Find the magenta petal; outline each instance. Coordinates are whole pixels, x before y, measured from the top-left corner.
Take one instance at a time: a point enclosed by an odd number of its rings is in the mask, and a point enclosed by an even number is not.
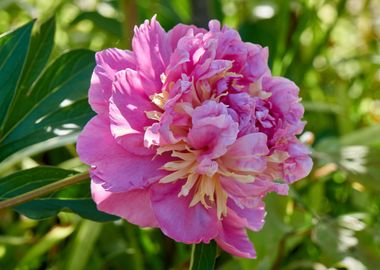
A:
[[[151,191],[151,197],[153,210],[163,232],[169,237],[177,241],[187,243],[198,243],[203,242],[207,243],[217,235],[220,227],[220,222],[218,221],[215,208],[206,209],[203,205],[199,203],[192,207],[189,207],[192,197],[192,193],[185,197],[178,197],[183,182],[179,181],[175,183],[163,184],[153,184]]]
[[[266,165],[266,156],[269,152],[267,145],[267,136],[263,133],[252,133],[241,137],[236,140],[234,144],[230,146],[227,152],[223,157],[223,161],[226,166],[232,169],[243,171],[261,172],[265,169]]]
[[[150,197],[148,189],[135,190],[127,192],[123,192],[119,193],[111,192],[106,191],[100,184],[97,184],[93,181],[91,185],[92,196],[99,210],[110,214],[119,216],[125,219],[131,223],[144,227],[158,227],[158,224],[153,212],[150,201]]]
[[[269,192],[276,192],[281,195],[287,195],[288,189],[288,185],[284,184],[276,183],[271,180],[266,180],[258,178],[252,183],[244,184],[246,183],[241,183],[231,178],[221,177],[221,183],[224,189],[231,195],[237,198],[244,198],[253,196],[256,197],[260,197],[265,195]]]
[[[164,72],[166,67],[169,63],[171,50],[170,45],[168,45],[168,39],[167,34],[156,20],[155,15],[150,22],[147,19],[139,28],[135,27],[132,43],[133,50],[136,56],[136,60],[143,77],[153,83],[158,88],[160,88],[162,84],[159,76]]]
[[[87,164],[93,167],[92,172],[99,178],[104,180],[103,187],[109,191],[118,192],[124,192],[144,187],[157,180],[164,175],[165,172],[159,169],[169,160],[163,155],[153,159],[154,156],[143,156],[133,155],[115,142],[115,140],[111,134],[108,120],[99,116],[95,116],[85,127],[78,139],[77,146],[77,151],[82,161]]]
[[[151,155],[155,154],[152,150],[144,147],[144,138],[145,128],[153,124],[153,121],[147,118],[145,112],[152,111],[157,109],[146,95],[144,91],[144,83],[140,80],[138,72],[128,69],[118,72],[113,83],[113,93],[110,102],[110,106],[109,110],[111,122],[111,131],[117,142],[127,150],[134,154],[141,155]]]
[[[310,157],[310,150],[304,145],[297,140],[289,144],[288,153],[289,151],[290,156],[285,162],[284,166],[285,172],[285,177],[288,183],[291,183],[307,176],[310,172],[312,168],[313,163]]]
[[[201,28],[197,28],[196,26],[190,25],[178,24],[172,29],[168,32],[168,39],[170,43],[172,51],[173,50],[177,47],[177,45],[179,40],[186,35],[189,31],[189,30],[193,31],[194,36],[195,35],[199,33],[205,33],[206,31],[205,29]]]
[[[102,51],[96,53],[96,66],[93,74],[91,80],[91,85],[89,91],[89,102],[91,106],[94,111],[100,114],[108,112],[109,99],[111,95],[112,91],[112,82],[114,78],[116,72],[128,68],[134,69],[135,65],[134,54],[130,51],[113,48]]]
[[[247,42],[245,44],[248,51],[247,59],[244,67],[242,72],[246,77],[252,81],[256,81],[257,80],[262,76],[266,74],[270,74],[270,72],[267,62],[268,64],[268,48],[262,48],[261,46]]]
[[[261,230],[264,224],[266,213],[264,205],[261,198],[254,198],[256,199],[251,199],[250,204],[252,205],[248,206],[238,206],[233,200],[229,200],[228,207],[233,210],[238,216],[246,221],[245,226],[246,227],[250,229],[250,230],[257,231]]]
[[[222,228],[219,234],[215,240],[221,248],[230,253],[237,256],[247,258],[256,258],[256,253],[253,246],[248,237],[246,231],[244,227],[244,221],[240,218],[234,212],[229,209],[228,216],[222,220]]]

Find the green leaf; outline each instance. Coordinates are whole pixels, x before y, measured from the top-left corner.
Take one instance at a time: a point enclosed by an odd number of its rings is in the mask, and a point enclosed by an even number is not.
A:
[[[61,211],[68,212],[66,211],[73,212],[84,218],[95,221],[101,222],[114,221],[120,218],[114,216],[103,213],[97,210],[96,206],[92,199],[88,198],[78,199],[74,199],[44,198],[40,198],[15,207],[14,209],[18,212],[32,219],[42,219],[50,217],[55,216]]]
[[[192,253],[191,257],[190,270],[212,270],[214,269],[216,254],[217,247],[215,242],[213,241],[212,241],[208,244],[202,243],[193,245]]]
[[[94,53],[87,50],[75,50],[62,55],[48,68],[23,100],[23,106],[14,111],[12,115],[12,121],[10,130],[4,136],[2,140],[5,144],[11,142],[26,136],[24,132],[31,133],[40,128],[38,124],[43,121],[46,117],[67,106],[67,105],[87,97],[90,76],[94,67]]]
[[[6,33],[0,37],[0,162],[2,168],[7,167],[19,161],[22,156],[16,154],[39,143],[38,151],[50,149],[58,142],[42,144],[48,140],[59,137],[63,141],[72,141],[83,127],[94,114],[87,103],[87,95],[91,74],[95,64],[94,53],[88,50],[78,50],[67,52],[54,61],[47,69],[45,68],[53,48],[55,28],[55,21],[53,17],[40,26],[40,30],[31,37],[31,33],[34,21],[12,32]],[[30,37],[32,42],[29,47]]]
[[[17,97],[14,100],[14,104],[19,104],[17,103],[22,102],[25,97],[24,96],[32,86],[34,82],[41,73],[45,67],[47,63],[54,45],[55,27],[55,17],[52,17],[41,26],[38,32],[33,35],[31,41],[30,47],[28,55],[21,79],[18,89]],[[11,109],[17,109],[16,107]]]
[[[12,112],[10,120],[7,124],[8,129],[0,141],[0,161],[4,160],[9,155],[27,146],[55,137],[68,135],[80,131],[85,123],[94,115],[86,101],[90,78],[94,65],[94,53],[87,50],[75,50],[62,55],[44,72],[28,93],[22,100],[22,105]]]
[[[40,122],[34,126],[33,130],[25,133],[26,136],[13,141],[0,147],[0,161],[26,147],[56,137],[62,137],[61,140],[74,134],[77,134],[94,114],[94,113],[90,108],[86,99],[82,99],[74,103],[70,106],[59,109],[50,114]],[[46,148],[49,145],[45,144]]]
[[[22,171],[9,175],[0,179],[0,198],[10,198],[32,190],[45,185],[49,184],[53,182],[73,175],[77,173],[77,172],[69,170],[65,170],[52,167],[42,166]]]
[[[71,211],[76,213],[85,218],[97,221],[105,221],[116,220],[116,217],[97,211],[95,203],[91,199],[89,182],[71,186],[63,190],[46,197],[37,199],[20,205],[15,207],[16,211],[32,219],[41,219],[56,215],[61,211]],[[4,199],[13,197],[33,190],[64,178],[77,174],[77,171],[68,170],[52,167],[43,166],[21,171],[20,171],[0,179],[0,198]]]
[[[22,72],[29,46],[32,28],[35,21],[33,21],[11,32],[6,33],[0,36],[0,138],[4,132],[4,121],[6,118],[8,109],[15,95],[16,88]]]

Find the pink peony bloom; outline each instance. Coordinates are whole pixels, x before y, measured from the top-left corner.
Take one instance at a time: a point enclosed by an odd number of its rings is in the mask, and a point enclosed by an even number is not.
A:
[[[96,54],[97,65],[94,71],[89,92],[89,102],[97,115],[88,123],[79,137],[77,149],[81,160],[91,166],[92,195],[100,210],[119,216],[139,226],[157,227],[174,240],[186,243],[208,242],[213,239],[225,250],[236,256],[251,258],[256,257],[254,249],[246,234],[246,228],[257,231],[263,227],[265,214],[263,198],[268,192],[287,194],[289,184],[304,177],[310,172],[312,164],[308,149],[297,140],[296,135],[302,132],[305,123],[301,121],[304,111],[298,96],[299,89],[294,83],[284,78],[272,76],[267,64],[268,50],[258,45],[242,41],[237,31],[220,25],[218,21],[210,21],[208,30],[180,24],[166,33],[154,17],[136,29],[132,44],[134,50],[107,49]]]

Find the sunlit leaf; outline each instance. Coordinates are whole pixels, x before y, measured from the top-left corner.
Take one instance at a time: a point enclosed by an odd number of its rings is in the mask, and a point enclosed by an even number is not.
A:
[[[75,185],[45,197],[33,200],[15,207],[15,210],[33,219],[41,219],[56,215],[61,211],[71,211],[76,213],[83,217],[98,221],[104,221],[115,220],[116,217],[97,211],[95,203],[91,199],[89,182]],[[43,166],[17,172],[6,177],[0,178],[0,198],[5,199],[13,197],[33,190],[64,178],[77,174],[77,171],[58,169],[60,168],[50,167]]]
[[[42,25],[39,32],[33,35],[30,47],[29,42],[33,21],[13,32],[7,33],[0,37],[0,130],[0,162],[4,160],[11,155],[25,148],[55,137],[67,136],[78,133],[89,119],[94,115],[87,102],[87,95],[91,74],[95,64],[94,53],[88,50],[77,50],[68,52],[62,55],[47,68],[45,66],[49,58],[53,45],[55,29],[55,21],[53,17]]]
[[[33,25],[35,21],[33,21],[13,31],[0,36],[0,139],[5,132],[4,127],[4,122],[9,115],[7,115],[8,109],[15,95],[17,86],[23,69],[27,54]]]

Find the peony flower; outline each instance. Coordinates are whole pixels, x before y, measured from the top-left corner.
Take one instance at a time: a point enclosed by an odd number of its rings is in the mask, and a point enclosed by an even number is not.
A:
[[[79,137],[77,148],[81,160],[90,165],[92,196],[99,210],[116,215],[142,227],[158,227],[169,237],[179,242],[190,243],[208,242],[214,239],[222,249],[236,256],[251,258],[256,256],[253,246],[247,236],[246,229],[257,231],[263,227],[265,213],[263,198],[268,192],[287,193],[289,184],[306,176],[311,169],[312,163],[308,149],[295,137],[302,132],[305,123],[301,121],[304,111],[298,96],[299,89],[294,83],[284,78],[272,76],[268,66],[268,49],[255,44],[242,41],[237,31],[224,26],[215,20],[210,21],[209,30],[180,24],[166,33],[154,17],[134,30],[132,50],[107,49],[96,54],[96,67],[93,74],[89,94],[89,102],[97,115],[88,123]]]

